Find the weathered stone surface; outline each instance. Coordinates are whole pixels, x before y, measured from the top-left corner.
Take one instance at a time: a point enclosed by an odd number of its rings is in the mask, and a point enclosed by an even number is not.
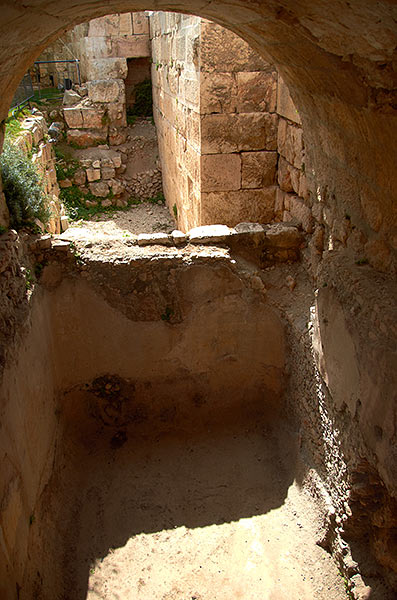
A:
[[[82,128],[93,129],[100,129],[107,125],[105,115],[105,108],[94,106],[96,107],[82,107],[81,111],[83,122]]]
[[[237,224],[247,220],[260,223],[267,223],[273,219],[276,190],[276,186],[258,190],[244,190],[230,191],[226,193],[220,192],[210,192],[201,194],[201,215],[202,223],[207,224],[211,224],[217,219],[228,226],[233,227]]]
[[[296,227],[286,225],[279,223],[268,226],[265,232],[266,243],[271,246],[288,249],[288,248],[295,249],[299,248],[302,242],[302,236]]]
[[[133,34],[133,28],[132,23],[133,15],[130,13],[119,14],[119,32],[121,36],[126,35],[128,36]],[[134,13],[132,14],[136,14],[138,13]]]
[[[115,196],[120,196],[118,195],[122,194],[125,190],[124,186],[119,180],[113,179],[109,181],[109,185],[111,186],[112,191]]]
[[[300,125],[301,121],[299,114],[293,102],[289,90],[279,73],[278,75],[277,98],[277,113],[282,116]]]
[[[73,178],[73,183],[76,185],[84,185],[86,181],[86,171],[83,169],[79,169],[74,173]]]
[[[207,115],[202,118],[201,126],[202,136],[202,152],[206,154],[230,153],[245,150],[249,151],[256,150],[277,150],[277,116],[263,113],[248,113],[246,114],[221,114]]]
[[[242,160],[241,184],[242,188],[260,188],[274,185],[275,181],[277,162],[277,152],[245,152],[241,154]]]
[[[257,72],[241,72],[237,73],[237,111],[241,113],[262,112],[274,112],[276,109],[277,87],[277,77],[276,73],[259,71]]]
[[[79,128],[83,127],[83,118],[82,114],[81,109],[77,107],[71,108],[63,108],[63,112],[65,120],[69,128]]]
[[[81,101],[81,97],[76,91],[72,90],[65,90],[64,96],[63,99],[63,105],[66,106],[72,106],[79,103]]]
[[[302,200],[296,196],[291,196],[290,198],[289,211],[293,218],[297,219],[301,224],[304,231],[308,233],[313,233],[314,221],[310,208],[306,206]]]
[[[154,245],[158,244],[163,245],[169,245],[171,241],[169,235],[165,233],[155,233],[151,234],[138,234],[138,245],[141,246]]]
[[[101,177],[101,173],[100,169],[90,168],[86,170],[86,173],[88,182],[92,182],[95,181],[100,180]]]
[[[112,40],[112,55],[120,57],[129,58],[150,57],[150,45],[148,36],[141,35],[143,36],[135,36],[127,38],[116,38]]]
[[[103,167],[101,170],[101,175],[103,179],[111,179],[115,177],[115,169],[111,167]]]
[[[279,119],[277,143],[279,153],[288,160],[287,161],[298,169],[302,167],[303,157],[303,138],[302,129],[289,123],[284,119]]]
[[[133,24],[133,33],[136,35],[149,34],[149,22],[148,18],[146,14],[142,12],[135,12],[132,14]]]
[[[88,62],[87,76],[88,80],[122,79],[126,78],[128,72],[127,63],[125,58],[119,58],[109,57],[107,58],[97,58]]]
[[[109,121],[109,125],[113,127],[127,127],[126,112],[126,107],[124,102],[119,102],[117,103],[110,103],[107,108],[107,114]]]
[[[67,139],[68,143],[72,143],[79,147],[84,148],[97,145],[99,143],[106,142],[108,132],[107,127],[100,130],[71,130],[67,131]]]
[[[174,243],[176,245],[185,243],[188,239],[188,235],[183,232],[179,230],[174,230],[171,232],[171,236]]]
[[[88,81],[87,85],[89,99],[93,102],[103,103],[112,102],[117,102],[124,92],[124,81],[117,79],[107,79],[103,80]]]
[[[202,69],[208,72],[228,72],[251,71],[257,71],[268,68],[268,64],[247,44],[242,44],[238,37],[231,35],[229,31],[214,23],[206,21],[202,28],[201,51],[201,55]]]
[[[103,181],[97,181],[89,184],[89,188],[92,194],[97,197],[106,197],[109,193],[109,187],[107,183]]]
[[[204,73],[201,74],[200,83],[200,109],[202,113],[215,113],[234,112],[237,100],[237,87],[235,79],[231,73]]]
[[[216,243],[224,241],[235,231],[225,225],[209,225],[207,226],[202,226],[194,228],[187,232],[188,238],[191,243],[198,243],[202,244],[211,243]]]
[[[240,188],[241,184],[241,156],[238,154],[214,154],[210,155],[205,155],[201,156],[201,190],[205,192],[214,191],[221,191],[236,190]]]
[[[109,130],[109,144],[113,146],[117,146],[125,143],[127,138],[127,130],[118,128],[111,127]]]
[[[281,155],[279,160],[278,165],[277,177],[279,185],[282,190],[286,192],[293,192],[294,190],[291,179],[291,172],[290,165]]]

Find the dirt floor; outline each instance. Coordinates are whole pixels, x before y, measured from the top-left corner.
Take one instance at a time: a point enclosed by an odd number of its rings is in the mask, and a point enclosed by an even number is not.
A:
[[[109,432],[102,431],[94,443],[81,424],[80,432],[68,432],[57,472],[43,502],[44,514],[38,519],[43,549],[31,557],[31,577],[22,588],[21,599],[105,600],[340,600],[347,597],[342,579],[330,556],[317,545],[319,514],[315,502],[301,485],[303,470],[298,458],[298,437],[280,423],[234,423],[203,430],[153,431],[131,431],[116,442]],[[24,590],[34,590],[34,595],[24,595]]]
[[[162,232],[169,233],[176,228],[176,224],[167,207],[161,204],[155,204],[149,202],[145,202],[131,207],[126,211],[118,211],[109,216],[108,214],[99,215],[88,221],[72,222],[63,237],[71,237],[75,238],[84,237],[84,234],[89,234],[91,238],[104,238],[108,236],[120,235],[122,232],[136,236],[141,233],[151,233]]]

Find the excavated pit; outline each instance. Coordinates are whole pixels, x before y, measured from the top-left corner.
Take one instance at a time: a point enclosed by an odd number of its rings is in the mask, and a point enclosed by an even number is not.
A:
[[[345,597],[344,585],[330,556],[317,544],[323,524],[322,508],[303,485],[310,476],[300,456],[300,434],[283,398],[285,383],[285,342],[283,322],[250,272],[239,270],[226,248],[200,247],[187,249],[130,247],[124,240],[116,244],[109,241],[96,247],[87,242],[71,252],[62,246],[44,257],[45,267],[30,299],[30,318],[20,342],[17,361],[5,373],[6,419],[15,426],[16,437],[10,443],[16,454],[8,468],[16,470],[8,500],[8,531],[18,522],[14,535],[19,538],[13,560],[19,571],[17,586],[19,599],[114,599],[167,600],[198,599],[337,599]]]

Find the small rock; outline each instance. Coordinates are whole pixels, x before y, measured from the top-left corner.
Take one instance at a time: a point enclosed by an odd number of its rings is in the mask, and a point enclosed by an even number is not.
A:
[[[69,227],[68,218],[65,214],[64,216],[61,216],[60,219],[61,231],[66,231]]]
[[[296,282],[295,278],[290,275],[289,274],[286,278],[286,284],[290,291],[293,291],[296,286]]]
[[[182,244],[186,242],[188,238],[188,236],[186,234],[179,230],[173,230],[171,234],[171,236],[175,245]]]
[[[69,179],[59,180],[59,186],[62,188],[68,188],[73,186],[72,181]]]
[[[72,106],[80,102],[81,101],[81,97],[76,91],[72,90],[66,90],[64,94],[63,101],[63,105],[66,106]]]

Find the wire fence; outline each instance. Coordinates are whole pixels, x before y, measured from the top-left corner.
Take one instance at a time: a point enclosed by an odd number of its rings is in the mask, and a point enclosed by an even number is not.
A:
[[[77,58],[72,60],[50,60],[36,61],[32,67],[24,76],[17,89],[11,104],[10,109],[14,109],[23,105],[31,100],[54,99],[62,97],[65,90],[72,88],[74,84],[81,85],[80,65]]]

